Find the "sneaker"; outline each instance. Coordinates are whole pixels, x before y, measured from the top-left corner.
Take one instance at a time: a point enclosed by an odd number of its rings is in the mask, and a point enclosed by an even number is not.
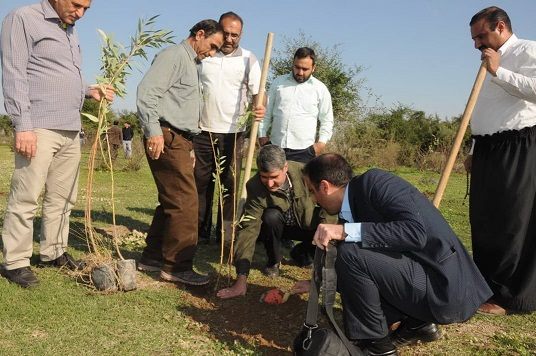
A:
[[[142,257],[141,258],[137,263],[137,269],[141,271],[150,272],[160,272],[163,265],[161,261],[153,259]]]
[[[270,278],[274,278],[279,276],[280,274],[280,264],[278,263],[272,266],[266,266],[262,269],[262,273],[266,276]]]
[[[38,279],[29,267],[24,267],[11,270],[7,270],[3,267],[1,271],[1,275],[3,276],[11,282],[19,285],[24,288],[28,288],[33,287],[38,285],[39,283]]]
[[[394,332],[392,337],[394,342],[397,346],[401,346],[410,345],[420,342],[431,342],[436,340],[440,338],[441,334],[436,324],[432,323],[421,322],[420,324],[415,320],[402,322],[402,323],[398,329]]]
[[[199,286],[208,284],[210,280],[209,276],[202,275],[192,270],[177,272],[167,272],[162,270],[160,273],[160,279],[170,282],[179,282],[184,284],[189,285]]]
[[[391,340],[389,336],[379,339],[372,339],[356,341],[353,341],[354,344],[363,350],[365,355],[376,356],[396,356],[398,355],[396,347]]]
[[[86,265],[84,261],[76,260],[69,254],[66,252],[62,254],[62,255],[55,259],[50,261],[41,261],[38,263],[38,267],[56,267],[60,268],[65,267],[71,270],[82,270]]]

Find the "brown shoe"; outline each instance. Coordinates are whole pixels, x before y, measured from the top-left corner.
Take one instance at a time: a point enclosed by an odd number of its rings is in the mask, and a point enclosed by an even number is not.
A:
[[[505,309],[499,305],[491,301],[488,301],[480,306],[478,309],[478,313],[490,315],[506,315],[506,312],[507,313]]]

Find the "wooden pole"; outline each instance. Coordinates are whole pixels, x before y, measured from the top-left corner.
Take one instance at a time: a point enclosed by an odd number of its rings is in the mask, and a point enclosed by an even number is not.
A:
[[[433,200],[433,205],[438,209],[457,156],[459,151],[468,125],[485,78],[487,70],[484,60],[480,67],[462,117],[460,125],[455,140],[439,182]]]
[[[257,136],[259,123],[256,119],[253,123],[250,134],[246,163],[241,193],[241,197],[239,202],[237,211],[241,214],[244,203],[247,195],[246,184],[250,177]],[[268,73],[270,62],[273,40],[274,33],[268,33],[266,43],[260,82],[259,91],[256,98],[256,105],[264,103],[265,89]]]

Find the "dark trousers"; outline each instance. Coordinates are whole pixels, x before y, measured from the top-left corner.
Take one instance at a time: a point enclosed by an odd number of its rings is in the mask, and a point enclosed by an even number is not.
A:
[[[193,139],[193,144],[196,158],[195,173],[195,179],[197,188],[199,205],[198,218],[198,229],[200,238],[210,238],[210,234],[212,223],[212,209],[215,186],[214,178],[213,174],[216,173],[216,159],[215,154],[225,158],[220,178],[222,183],[225,188],[225,193],[223,209],[223,218],[227,226],[231,226],[231,223],[235,220],[237,199],[233,199],[234,193],[238,191],[238,186],[240,178],[242,159],[242,150],[244,138],[244,133],[229,133],[225,134],[217,133],[211,133],[204,131]],[[219,203],[218,205],[218,213],[217,230],[221,232],[221,211]],[[231,235],[225,237],[229,239]]]
[[[536,126],[518,131],[508,131],[488,136],[476,136],[472,162],[472,170],[470,204],[470,215],[474,261],[494,293],[493,299],[507,309],[522,312],[536,311]]]
[[[197,194],[193,171],[193,162],[190,153],[193,144],[181,134],[167,127],[162,127],[164,139],[164,151],[157,161],[147,157],[158,191],[158,198],[160,205],[156,208],[146,241],[147,245],[143,252],[144,257],[163,261],[163,270],[167,272],[178,272],[192,269],[193,260],[197,243]]]
[[[261,229],[259,236],[265,247],[268,259],[267,265],[272,266],[279,263],[282,259],[281,248],[282,240],[286,239],[290,240],[303,241],[305,246],[310,249],[306,252],[310,254],[310,256],[314,256],[315,247],[312,243],[315,231],[313,230],[304,230],[296,226],[286,226],[285,223],[283,213],[278,208],[268,208],[263,211]]]
[[[316,157],[316,154],[314,150],[314,147],[312,145],[304,149],[292,149],[286,148],[284,149],[287,160],[299,162],[306,164],[314,158]]]
[[[338,247],[338,254],[335,267],[337,274],[337,284],[342,300],[345,332],[349,339],[357,340],[382,338],[388,335],[388,325],[401,320],[408,316],[418,320],[430,322],[434,321],[427,302],[426,291],[428,278],[422,266],[407,256],[400,253],[363,249],[356,243],[340,243]]]

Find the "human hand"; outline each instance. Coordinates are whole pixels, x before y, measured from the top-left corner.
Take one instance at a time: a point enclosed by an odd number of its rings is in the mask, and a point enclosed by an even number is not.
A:
[[[321,142],[317,142],[313,144],[314,152],[315,150],[315,155],[318,156],[324,151],[326,144],[327,143]]]
[[[254,109],[255,121],[259,122],[262,121],[265,115],[265,109],[264,105],[260,105],[259,103]]]
[[[158,135],[160,136],[152,136],[146,140],[146,145],[145,143],[147,155],[152,159],[155,160],[159,159],[160,155],[164,152],[164,140],[163,135]]]
[[[196,169],[195,168],[196,160],[195,154],[195,151],[192,149],[190,152],[190,157],[192,161],[192,168]]]
[[[222,299],[228,299],[236,297],[245,295],[247,290],[247,276],[243,275],[239,275],[236,282],[230,287],[222,289],[217,292],[217,296]]]
[[[337,224],[319,224],[313,238],[313,244],[322,249],[327,249],[328,244],[332,240],[345,240],[344,226]]]
[[[310,280],[302,280],[295,282],[295,283],[291,288],[290,293],[293,294],[299,294],[308,293],[310,288]]]
[[[103,98],[112,103],[115,97],[115,91],[112,85],[99,85],[95,84],[90,86],[89,85],[88,93],[89,97],[90,97],[100,102]]]
[[[34,131],[21,131],[15,133],[15,151],[25,157],[29,160],[34,157],[35,157],[37,149],[37,137]]]
[[[484,48],[486,49],[482,50],[482,54],[481,58],[484,62],[485,61],[488,72],[494,76],[496,76],[496,73],[500,65],[500,54],[496,51],[490,48]]]
[[[268,137],[260,137],[258,138],[259,144],[261,147],[265,145],[269,142],[270,138]]]

